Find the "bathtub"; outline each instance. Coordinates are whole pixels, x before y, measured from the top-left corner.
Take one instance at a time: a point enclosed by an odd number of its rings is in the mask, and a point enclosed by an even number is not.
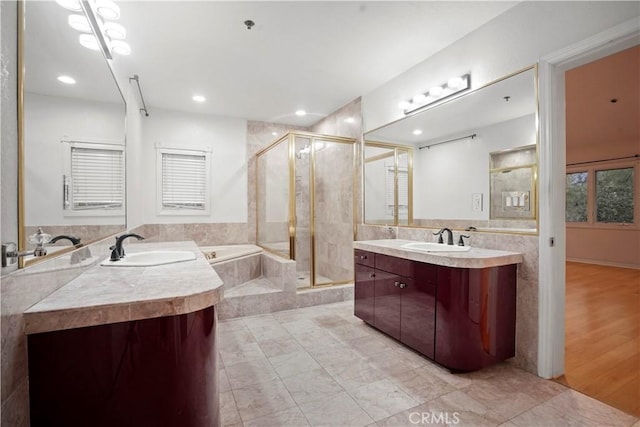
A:
[[[263,249],[255,245],[245,244],[238,245],[205,246],[199,247],[211,265],[255,254],[262,253]],[[215,252],[215,256],[211,255]]]

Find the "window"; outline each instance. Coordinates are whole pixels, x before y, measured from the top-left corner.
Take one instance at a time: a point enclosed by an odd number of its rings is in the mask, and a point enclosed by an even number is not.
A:
[[[160,214],[181,215],[208,215],[210,210],[210,152],[197,150],[173,149],[159,148],[158,153],[158,197]]]
[[[398,167],[398,208],[399,212],[406,212],[408,208],[408,168]],[[395,193],[396,189],[395,182],[394,166],[387,166],[386,183],[386,200],[387,210],[390,215],[393,215],[395,204]]]
[[[625,168],[620,169],[600,170],[596,171],[596,221],[607,223],[634,223],[634,168]]]
[[[117,144],[110,144],[72,141],[63,141],[65,169],[65,173],[63,177],[63,206],[65,216],[124,215],[125,180],[124,175],[124,146]]]
[[[639,190],[636,183],[637,175],[635,170],[638,166],[630,162],[620,163],[609,166],[602,166],[595,163],[590,166],[583,166],[581,170],[568,171],[566,175],[566,219],[567,223],[602,226],[607,224],[616,225],[628,225],[636,223],[639,194]]]
[[[576,172],[566,174],[566,222],[587,222],[587,188],[588,172]]]

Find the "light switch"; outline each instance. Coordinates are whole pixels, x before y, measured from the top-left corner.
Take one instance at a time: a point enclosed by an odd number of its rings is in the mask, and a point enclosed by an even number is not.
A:
[[[476,193],[472,194],[472,210],[476,212],[482,211],[482,193]]]

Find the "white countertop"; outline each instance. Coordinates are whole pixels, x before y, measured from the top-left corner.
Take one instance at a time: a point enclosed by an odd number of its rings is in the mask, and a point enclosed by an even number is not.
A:
[[[215,305],[222,299],[221,289],[223,282],[209,264],[194,242],[132,243],[125,242],[125,249],[127,253],[155,250],[189,250],[196,254],[196,260],[149,267],[106,267],[97,265],[70,282],[24,312],[25,334],[30,334],[82,327],[190,313]],[[99,259],[107,258],[109,253]]]
[[[523,261],[523,254],[514,252],[487,249],[472,247],[468,252],[428,252],[413,250],[402,248],[402,244],[413,243],[416,241],[397,239],[387,239],[384,240],[354,241],[353,248],[410,260],[449,267],[468,268],[483,268],[522,263]]]

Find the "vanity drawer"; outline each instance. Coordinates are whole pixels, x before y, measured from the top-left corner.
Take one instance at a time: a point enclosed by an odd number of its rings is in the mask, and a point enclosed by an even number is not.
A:
[[[375,269],[381,270],[405,277],[413,277],[412,270],[413,270],[412,266],[413,262],[411,260],[389,256],[381,254],[375,254]]]
[[[371,267],[374,267],[375,258],[375,254],[371,252],[366,251],[357,249],[354,249],[354,263]]]

